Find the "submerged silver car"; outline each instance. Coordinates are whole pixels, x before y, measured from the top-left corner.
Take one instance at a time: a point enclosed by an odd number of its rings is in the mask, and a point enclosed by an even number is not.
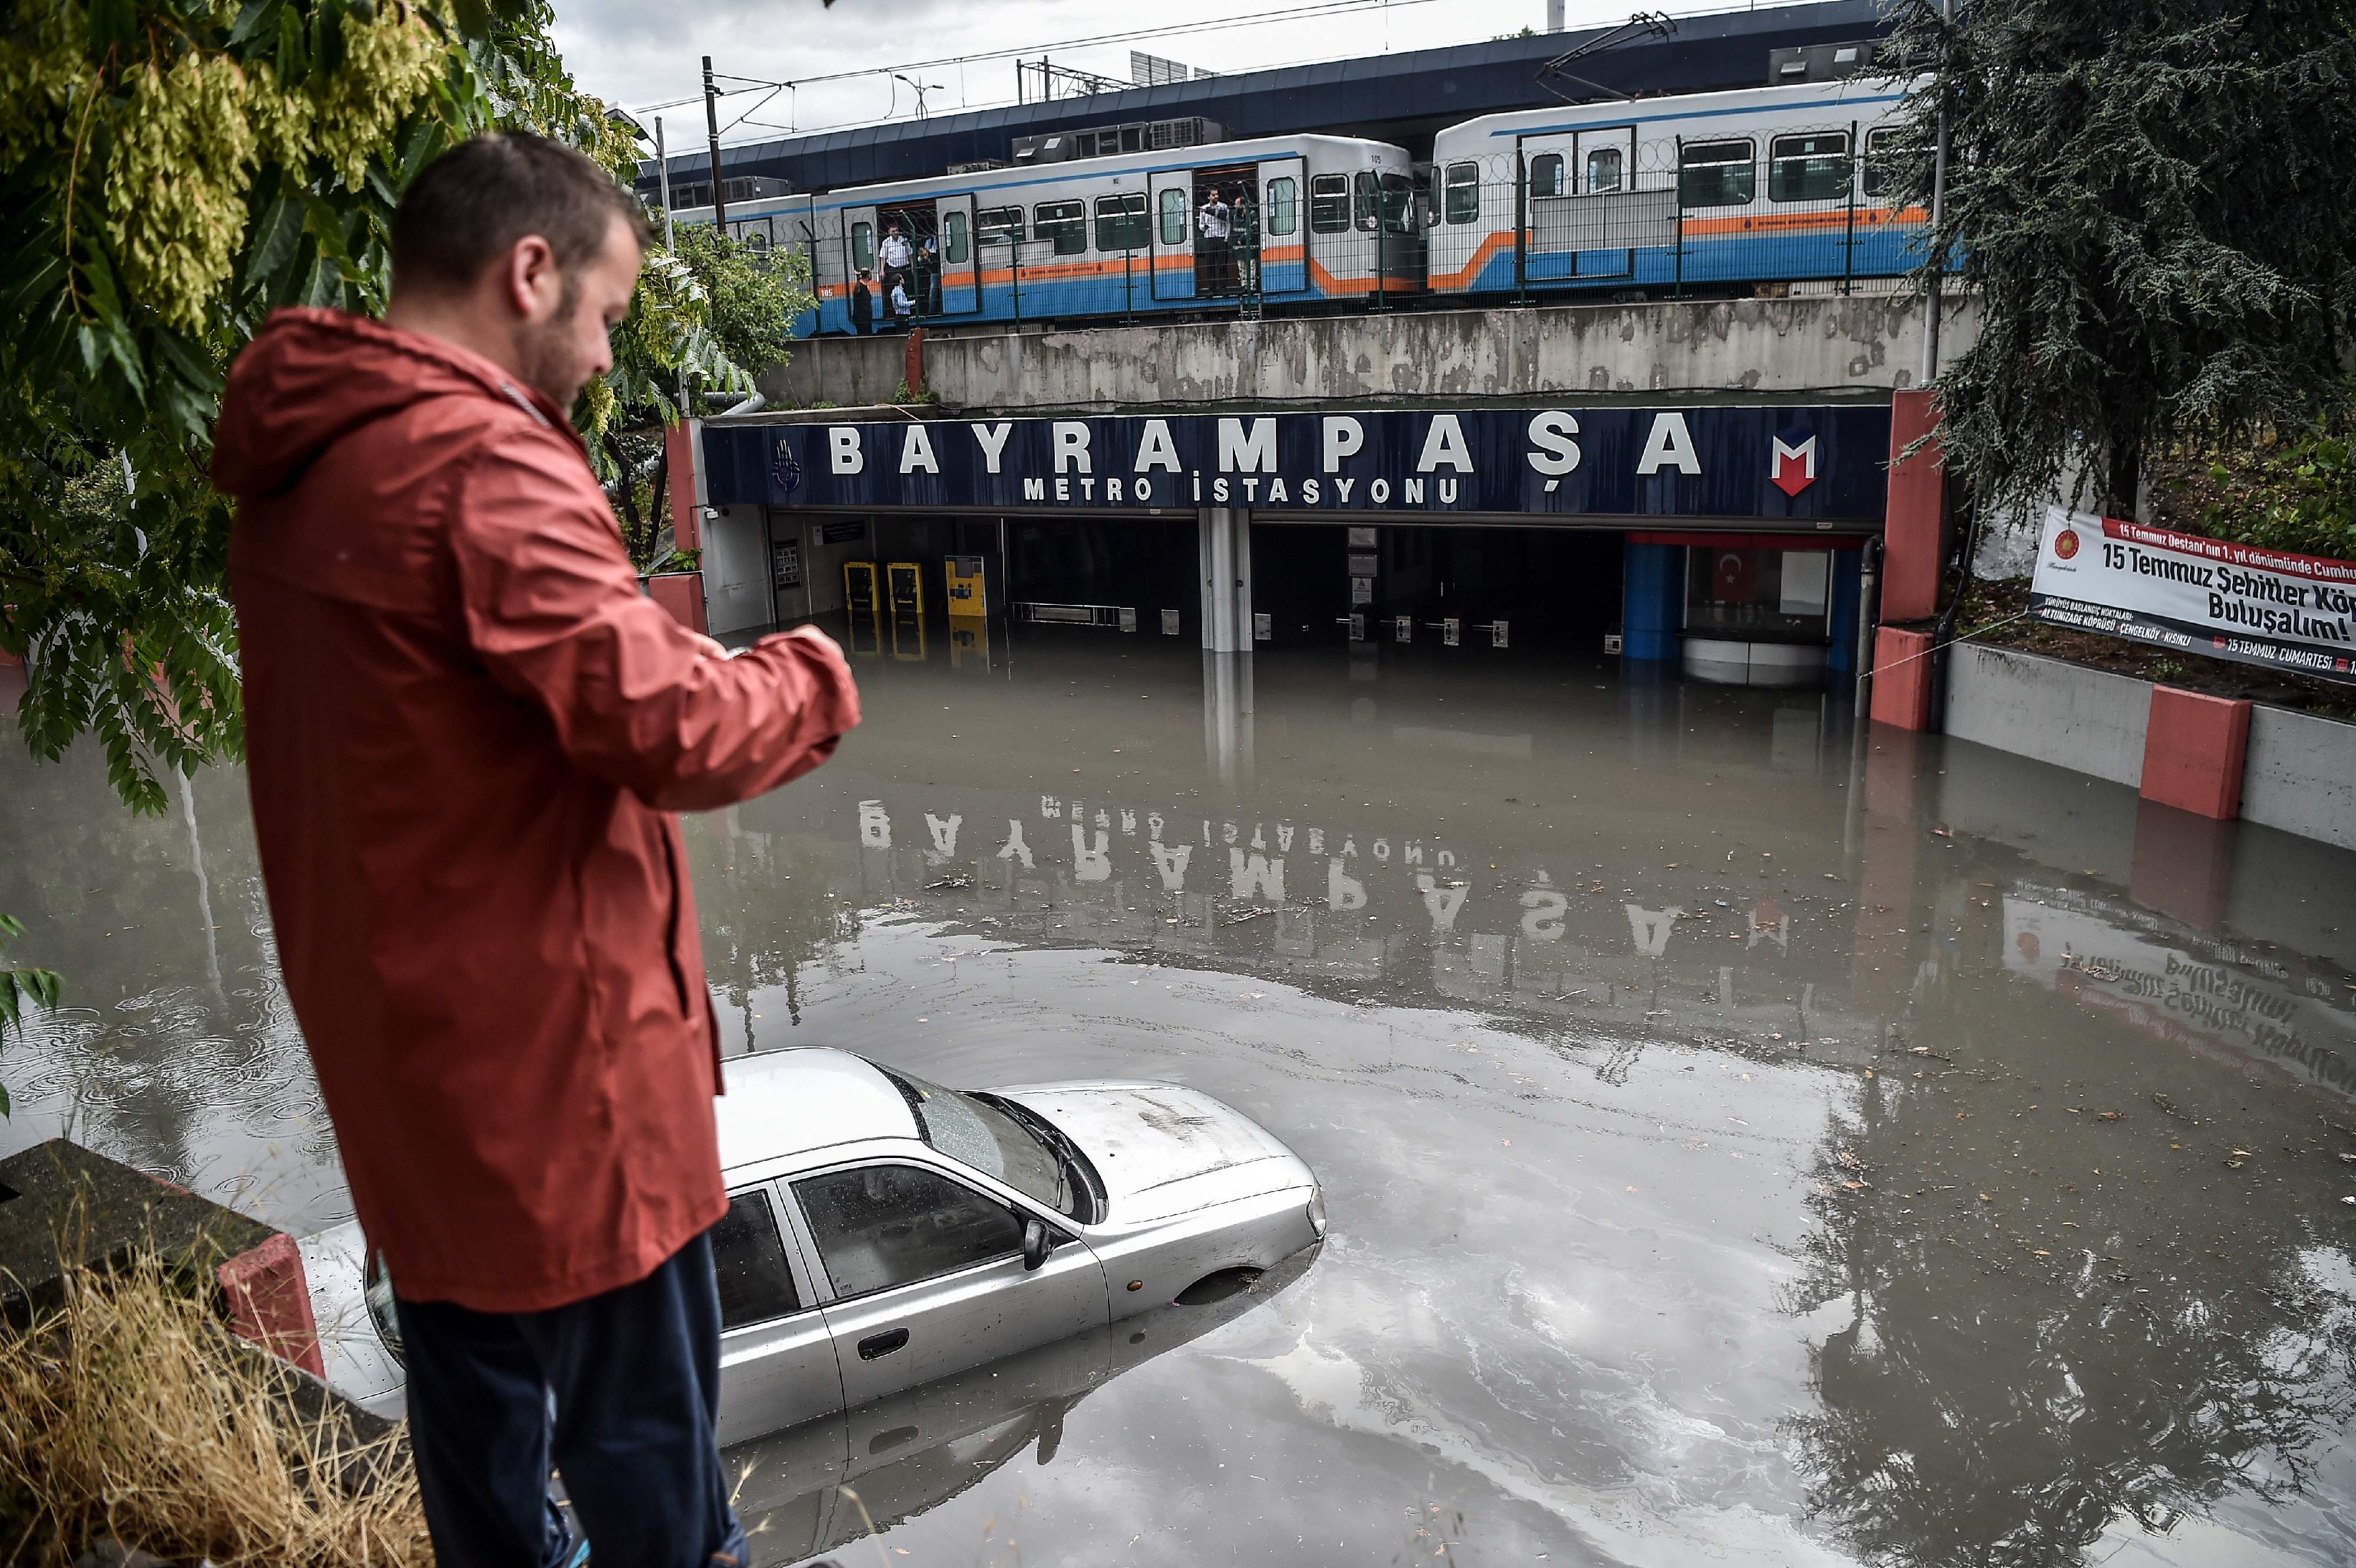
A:
[[[732,1204],[712,1236],[723,1322],[721,1442],[729,1444],[833,1413],[1158,1306],[1218,1296],[1323,1237],[1323,1196],[1307,1165],[1253,1121],[1199,1090],[1144,1082],[1073,1082],[956,1091],[837,1049],[804,1048],[739,1058],[726,1063],[727,1093],[718,1101],[720,1146]],[[346,1224],[301,1243],[330,1383],[380,1414],[403,1405],[392,1293],[369,1264],[358,1226]]]

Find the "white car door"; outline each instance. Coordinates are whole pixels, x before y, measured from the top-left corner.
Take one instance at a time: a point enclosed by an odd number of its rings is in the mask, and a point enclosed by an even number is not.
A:
[[[843,1408],[843,1389],[832,1339],[807,1273],[793,1267],[798,1248],[779,1221],[774,1184],[763,1183],[733,1194],[728,1212],[710,1233],[722,1312],[720,1441],[723,1445],[838,1412]]]
[[[1026,1271],[1022,1251],[1024,1222],[1036,1216],[928,1164],[876,1160],[799,1178],[789,1184],[834,1294],[823,1310],[835,1342],[845,1402],[851,1407],[1103,1324],[1108,1312],[1104,1274],[1087,1245],[1075,1237],[1061,1241],[1040,1268]]]

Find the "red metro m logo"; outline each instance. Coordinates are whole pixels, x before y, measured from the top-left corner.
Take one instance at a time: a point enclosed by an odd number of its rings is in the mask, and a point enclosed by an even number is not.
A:
[[[1771,481],[1788,497],[1794,497],[1815,482],[1816,474],[1817,439],[1811,434],[1794,442],[1782,435],[1772,440]]]

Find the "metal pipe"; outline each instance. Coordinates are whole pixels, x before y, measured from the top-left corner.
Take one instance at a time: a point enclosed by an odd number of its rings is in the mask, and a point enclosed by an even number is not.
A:
[[[712,199],[712,202],[714,227],[722,235],[726,233],[726,217],[716,111],[717,91],[714,84],[712,57],[706,56],[701,58],[704,101],[706,111]]]
[[[1882,544],[1879,538],[1868,539],[1861,552],[1855,679],[1855,706],[1860,724],[1868,711],[1875,649],[1873,645],[1879,583],[1879,571]]]

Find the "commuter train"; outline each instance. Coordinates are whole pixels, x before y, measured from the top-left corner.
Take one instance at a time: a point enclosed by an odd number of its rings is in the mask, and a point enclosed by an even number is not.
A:
[[[1886,81],[1849,80],[1518,112],[1475,118],[1439,132],[1429,165],[1386,143],[1317,134],[1232,141],[731,203],[727,227],[755,248],[795,249],[809,258],[817,306],[796,323],[796,336],[851,332],[852,280],[869,274],[875,327],[887,323],[887,273],[905,277],[917,318],[937,327],[1047,319],[1062,321],[1446,301],[1451,296],[1548,297],[1567,291],[1719,292],[1741,285],[1900,276],[1913,266],[1925,216],[1888,198],[1901,88]],[[911,250],[913,264],[891,267],[895,227]],[[705,207],[678,212],[680,221],[710,221]]]
[[[884,322],[887,248],[894,227],[915,250],[930,244],[931,259],[905,269],[914,305],[927,321],[945,325],[1196,312],[1248,298],[1265,306],[1346,300],[1384,291],[1420,291],[1424,270],[1410,159],[1398,146],[1356,139],[1302,134],[1017,168],[1000,168],[807,195],[772,197],[729,207],[728,229],[755,247],[797,248],[809,257],[818,306],[797,324],[797,336],[850,331],[852,280],[867,273],[878,326]],[[680,212],[680,220],[710,221],[709,208]]]
[[[1881,80],[1848,80],[1491,114],[1446,128],[1435,136],[1428,237],[1428,287],[1439,295],[1587,287],[1645,289],[1901,275],[1912,267],[1926,213],[1892,206],[1888,195],[1903,88]]]

